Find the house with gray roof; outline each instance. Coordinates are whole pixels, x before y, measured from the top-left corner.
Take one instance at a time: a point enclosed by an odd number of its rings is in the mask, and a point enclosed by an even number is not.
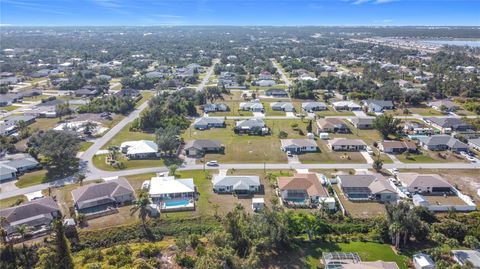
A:
[[[334,151],[358,151],[365,150],[367,146],[366,144],[363,140],[357,139],[336,138],[328,141],[328,146]]]
[[[241,102],[239,106],[241,110],[247,111],[258,112],[263,112],[264,110],[263,104],[258,100],[253,100],[249,102]]]
[[[269,89],[265,91],[265,95],[268,96],[279,98],[283,98],[288,97],[288,93],[283,89]]]
[[[207,153],[219,153],[223,152],[223,147],[220,142],[216,140],[203,139],[199,139],[197,140],[193,140],[187,141],[184,147],[185,155],[191,157],[199,157],[203,156]]]
[[[373,129],[373,122],[375,118],[373,117],[352,117],[354,118],[349,118],[348,121],[349,121],[358,129]]]
[[[477,269],[480,268],[480,250],[452,250],[453,258],[460,266],[464,267]]]
[[[218,117],[200,117],[195,120],[193,125],[195,129],[202,130],[206,130],[212,128],[224,128],[225,126],[225,122],[224,118]]]
[[[75,208],[78,213],[82,213],[89,217],[95,217],[106,213],[115,211],[118,206],[135,200],[135,193],[129,182],[124,177],[119,177],[119,178],[100,183],[85,185],[76,189],[71,192]]]
[[[400,189],[405,192],[408,192],[414,194],[418,193],[423,194],[440,194],[451,193],[454,187],[438,174],[429,174],[407,173],[398,173],[396,176],[401,185]]]
[[[436,100],[428,103],[427,105],[430,107],[431,107],[436,110],[444,112],[442,110],[443,107],[447,112],[452,112],[458,110],[459,108],[459,106],[450,100],[446,99],[441,99],[443,100]]]
[[[259,176],[239,176],[218,174],[213,176],[212,180],[213,188],[214,192],[219,193],[233,193],[239,195],[248,195],[260,191],[261,186]]]
[[[226,104],[218,103],[219,104],[213,103],[215,104],[206,104],[202,107],[205,113],[214,112],[224,112],[228,111],[229,108],[228,107]]]
[[[455,152],[468,151],[468,145],[449,135],[431,135],[433,136],[419,137],[418,139],[421,146],[428,150],[439,151],[450,150]]]
[[[477,139],[469,139],[468,141],[468,145],[472,148],[477,150],[480,151],[480,138],[475,138]]]
[[[17,169],[13,167],[3,164],[0,163],[0,183],[2,183],[16,178],[17,176]]]
[[[270,102],[271,109],[275,111],[280,111],[291,112],[295,111],[294,105],[290,102],[272,102],[271,104]]]
[[[281,139],[281,149],[286,152],[296,153],[309,152],[313,152],[318,151],[318,146],[315,140],[311,139]]]
[[[38,234],[47,232],[50,230],[50,226],[54,219],[60,216],[60,211],[57,204],[52,197],[46,197],[44,198],[36,199],[16,206],[3,209],[0,210],[0,217],[6,220],[0,223],[0,224],[7,234],[7,240],[11,239],[18,234],[16,234],[16,227],[25,226],[27,227],[30,234]]]
[[[238,134],[246,134],[261,135],[265,135],[269,133],[269,130],[264,121],[260,118],[250,118],[252,119],[242,120],[237,122],[235,127],[234,128],[234,132]]]
[[[453,117],[431,117],[429,118],[425,118],[424,120],[428,123],[429,123],[434,127],[438,129],[443,133],[450,133],[453,131],[467,131],[473,128],[467,123],[461,119]]]
[[[394,105],[392,101],[386,100],[365,100],[363,101],[364,107],[368,108],[368,111],[371,112],[382,112],[385,110],[389,110],[394,108]]]
[[[377,174],[378,175],[338,175],[337,178],[339,186],[344,194],[348,199],[353,201],[366,200],[373,200],[383,202],[392,202],[397,200],[398,195],[393,186],[389,182],[388,180],[381,175]]]
[[[303,102],[302,105],[302,110],[306,112],[311,113],[315,111],[323,111],[328,109],[326,104],[321,102]]]
[[[24,156],[19,158],[15,158],[11,159],[7,158],[0,160],[0,165],[6,165],[8,166],[16,169],[17,173],[23,173],[32,170],[37,169],[40,165],[38,161],[29,155],[28,154]]]

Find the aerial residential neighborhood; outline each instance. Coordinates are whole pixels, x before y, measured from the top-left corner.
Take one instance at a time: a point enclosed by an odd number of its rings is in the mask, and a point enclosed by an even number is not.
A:
[[[389,269],[480,268],[480,53],[477,2],[444,0],[428,8],[425,1],[180,1],[57,1],[21,1],[1,1],[0,35],[0,269],[34,268],[71,269],[115,268],[270,269],[284,268]]]

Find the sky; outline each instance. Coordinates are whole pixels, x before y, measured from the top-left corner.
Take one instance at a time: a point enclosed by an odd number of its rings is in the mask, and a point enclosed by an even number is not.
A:
[[[434,26],[451,25],[480,26],[480,0],[294,0],[0,0],[0,26],[144,26],[177,25],[270,25],[274,26],[293,25],[322,25],[327,26],[334,25],[359,26],[430,25]]]

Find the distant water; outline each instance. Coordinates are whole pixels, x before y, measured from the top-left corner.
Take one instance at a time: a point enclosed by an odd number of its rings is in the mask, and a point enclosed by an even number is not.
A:
[[[463,46],[476,47],[480,47],[480,40],[422,40],[421,42],[425,43],[443,45]]]

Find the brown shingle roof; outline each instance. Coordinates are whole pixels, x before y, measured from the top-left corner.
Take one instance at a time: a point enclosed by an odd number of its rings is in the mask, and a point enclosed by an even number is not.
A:
[[[281,191],[286,190],[305,190],[310,197],[315,195],[327,197],[328,195],[326,191],[323,187],[318,176],[314,173],[303,173],[301,174],[296,174],[292,177],[279,177],[277,180],[278,186]]]

